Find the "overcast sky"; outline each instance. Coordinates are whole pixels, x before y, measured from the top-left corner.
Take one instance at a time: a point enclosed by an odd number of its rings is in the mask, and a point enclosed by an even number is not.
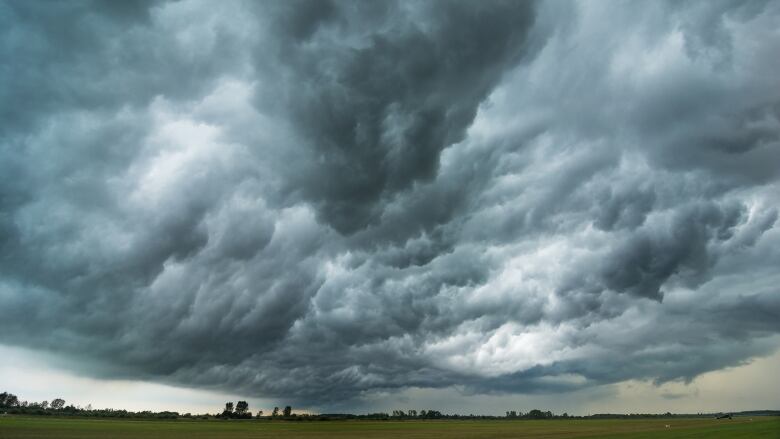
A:
[[[488,413],[539,408],[583,414],[598,411],[693,411],[780,408],[780,318],[780,2],[458,1],[376,2],[354,1],[50,1],[8,0],[0,3],[0,194],[0,390],[37,400],[59,397],[85,405],[215,412],[226,398],[248,398],[256,409],[288,404],[313,411],[360,411],[433,408],[451,412]]]

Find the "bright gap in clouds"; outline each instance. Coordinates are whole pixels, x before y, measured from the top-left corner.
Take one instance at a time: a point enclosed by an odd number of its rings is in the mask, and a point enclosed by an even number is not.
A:
[[[90,404],[95,409],[109,408],[133,411],[173,411],[196,414],[221,412],[226,401],[248,400],[252,411],[273,409],[273,402],[215,391],[202,390],[161,384],[142,380],[123,380],[91,378],[87,376],[76,375],[71,371],[58,367],[58,357],[0,344],[0,358],[5,359],[0,366],[0,389],[17,395],[20,401],[37,402],[63,398],[67,404],[84,407]]]

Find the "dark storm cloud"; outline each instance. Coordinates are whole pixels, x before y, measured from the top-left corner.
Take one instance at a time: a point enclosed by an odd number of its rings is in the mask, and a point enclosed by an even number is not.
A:
[[[317,159],[299,170],[301,177],[290,182],[313,201],[323,220],[341,232],[352,232],[377,219],[388,199],[419,181],[432,179],[437,171],[440,151],[461,139],[475,115],[478,106],[509,66],[517,62],[526,50],[526,35],[533,20],[532,2],[493,2],[478,5],[464,2],[441,2],[413,4],[368,4],[357,2],[315,2],[290,3],[277,26],[281,32],[289,32],[290,40],[282,40],[282,62],[291,64],[285,69],[289,112],[295,126],[314,148]]]
[[[557,392],[631,379],[684,380],[772,352],[778,331],[778,165],[780,161],[780,93],[776,4],[713,2],[686,4],[463,2],[420,3],[302,2],[183,2],[61,3],[6,2],[0,5],[0,52],[9,62],[0,71],[0,341],[70,356],[84,374],[154,380],[282,398],[313,407],[346,406],[377,391],[457,386],[468,393]]]

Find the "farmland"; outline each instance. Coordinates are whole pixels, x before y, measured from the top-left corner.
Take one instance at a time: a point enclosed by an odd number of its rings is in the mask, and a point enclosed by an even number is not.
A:
[[[446,420],[440,421],[360,421],[292,422],[205,420],[131,420],[5,416],[0,418],[0,439],[31,438],[172,438],[200,439],[215,438],[279,438],[283,439],[358,438],[403,438],[422,439],[449,438],[455,439],[526,438],[586,438],[590,437],[617,438],[780,438],[780,417],[736,418],[732,420],[717,420],[706,418],[687,419],[585,420],[552,420],[530,421],[487,420],[465,421]]]

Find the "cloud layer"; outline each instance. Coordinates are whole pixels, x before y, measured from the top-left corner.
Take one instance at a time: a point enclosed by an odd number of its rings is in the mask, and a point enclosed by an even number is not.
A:
[[[780,201],[780,35],[777,3],[677,3],[361,2],[76,2],[48,4],[13,1],[0,4],[0,53],[8,62],[0,74],[0,342],[59,353],[89,375],[145,379],[292,400],[308,406],[331,407],[385,390],[456,387],[467,392],[558,392],[626,380],[684,380],[775,351],[780,324],[778,205]]]

